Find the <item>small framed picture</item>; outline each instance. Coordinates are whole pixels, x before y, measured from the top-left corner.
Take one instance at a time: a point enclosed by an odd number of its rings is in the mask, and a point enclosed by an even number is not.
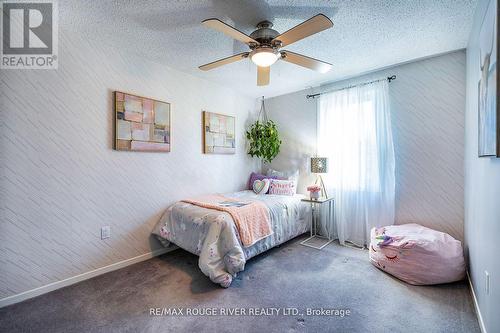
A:
[[[235,134],[235,117],[211,112],[203,111],[203,152],[206,154],[235,154],[236,149]]]

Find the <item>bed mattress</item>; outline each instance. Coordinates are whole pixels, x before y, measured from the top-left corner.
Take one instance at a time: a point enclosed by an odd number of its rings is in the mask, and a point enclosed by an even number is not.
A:
[[[167,209],[153,230],[164,246],[168,246],[170,242],[194,254],[199,256],[199,267],[212,281],[224,287],[228,287],[237,273],[243,270],[247,260],[269,249],[308,231],[310,227],[311,212],[308,204],[300,200],[305,196],[298,194],[292,196],[270,195],[257,195],[252,191],[247,190],[223,195],[226,197],[238,200],[260,200],[269,210],[270,218],[273,234],[248,247],[243,247],[239,238],[239,234],[232,218],[228,213],[201,207],[185,202],[177,202]]]

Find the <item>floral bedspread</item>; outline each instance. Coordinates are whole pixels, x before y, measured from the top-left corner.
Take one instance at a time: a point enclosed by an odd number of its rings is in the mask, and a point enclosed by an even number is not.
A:
[[[243,247],[236,227],[229,213],[201,207],[184,202],[178,202],[169,207],[153,230],[165,246],[171,242],[194,254],[199,256],[199,266],[203,273],[216,283],[228,288],[236,274],[244,269],[247,260],[273,247],[289,240],[309,230],[311,215],[309,204],[300,201],[304,196],[257,195],[252,191],[242,191],[223,195],[226,197],[242,201],[249,199],[262,201],[269,210],[273,234],[249,247]]]

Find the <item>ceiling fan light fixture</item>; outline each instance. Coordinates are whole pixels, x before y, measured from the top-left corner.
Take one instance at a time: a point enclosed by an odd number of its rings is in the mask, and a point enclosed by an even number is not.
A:
[[[223,33],[247,45],[250,50],[224,58],[199,66],[199,69],[205,71],[220,67],[249,57],[257,67],[257,86],[267,86],[270,81],[270,66],[280,59],[286,62],[323,73],[331,69],[332,65],[323,61],[289,51],[281,50],[281,48],[313,35],[329,28],[333,27],[333,23],[328,17],[323,14],[318,14],[281,34],[277,31],[272,29],[272,23],[268,21],[261,22],[257,25],[257,29],[248,35],[216,18],[207,19],[202,22],[203,25]]]
[[[250,55],[251,60],[258,66],[261,67],[268,67],[275,63],[279,58],[280,54],[273,49],[269,47],[264,47],[253,50]]]

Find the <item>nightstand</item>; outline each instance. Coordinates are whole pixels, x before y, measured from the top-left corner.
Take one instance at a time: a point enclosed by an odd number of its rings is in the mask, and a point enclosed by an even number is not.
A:
[[[333,241],[331,233],[330,227],[334,221],[330,221],[331,218],[335,219],[334,206],[334,198],[320,198],[318,199],[302,199],[303,202],[306,202],[311,204],[312,217],[311,222],[311,226],[310,237],[300,243],[300,244],[320,250]],[[318,224],[321,217],[318,213],[324,205],[328,205],[328,214],[326,224],[326,228],[327,236],[323,236],[318,234]]]

